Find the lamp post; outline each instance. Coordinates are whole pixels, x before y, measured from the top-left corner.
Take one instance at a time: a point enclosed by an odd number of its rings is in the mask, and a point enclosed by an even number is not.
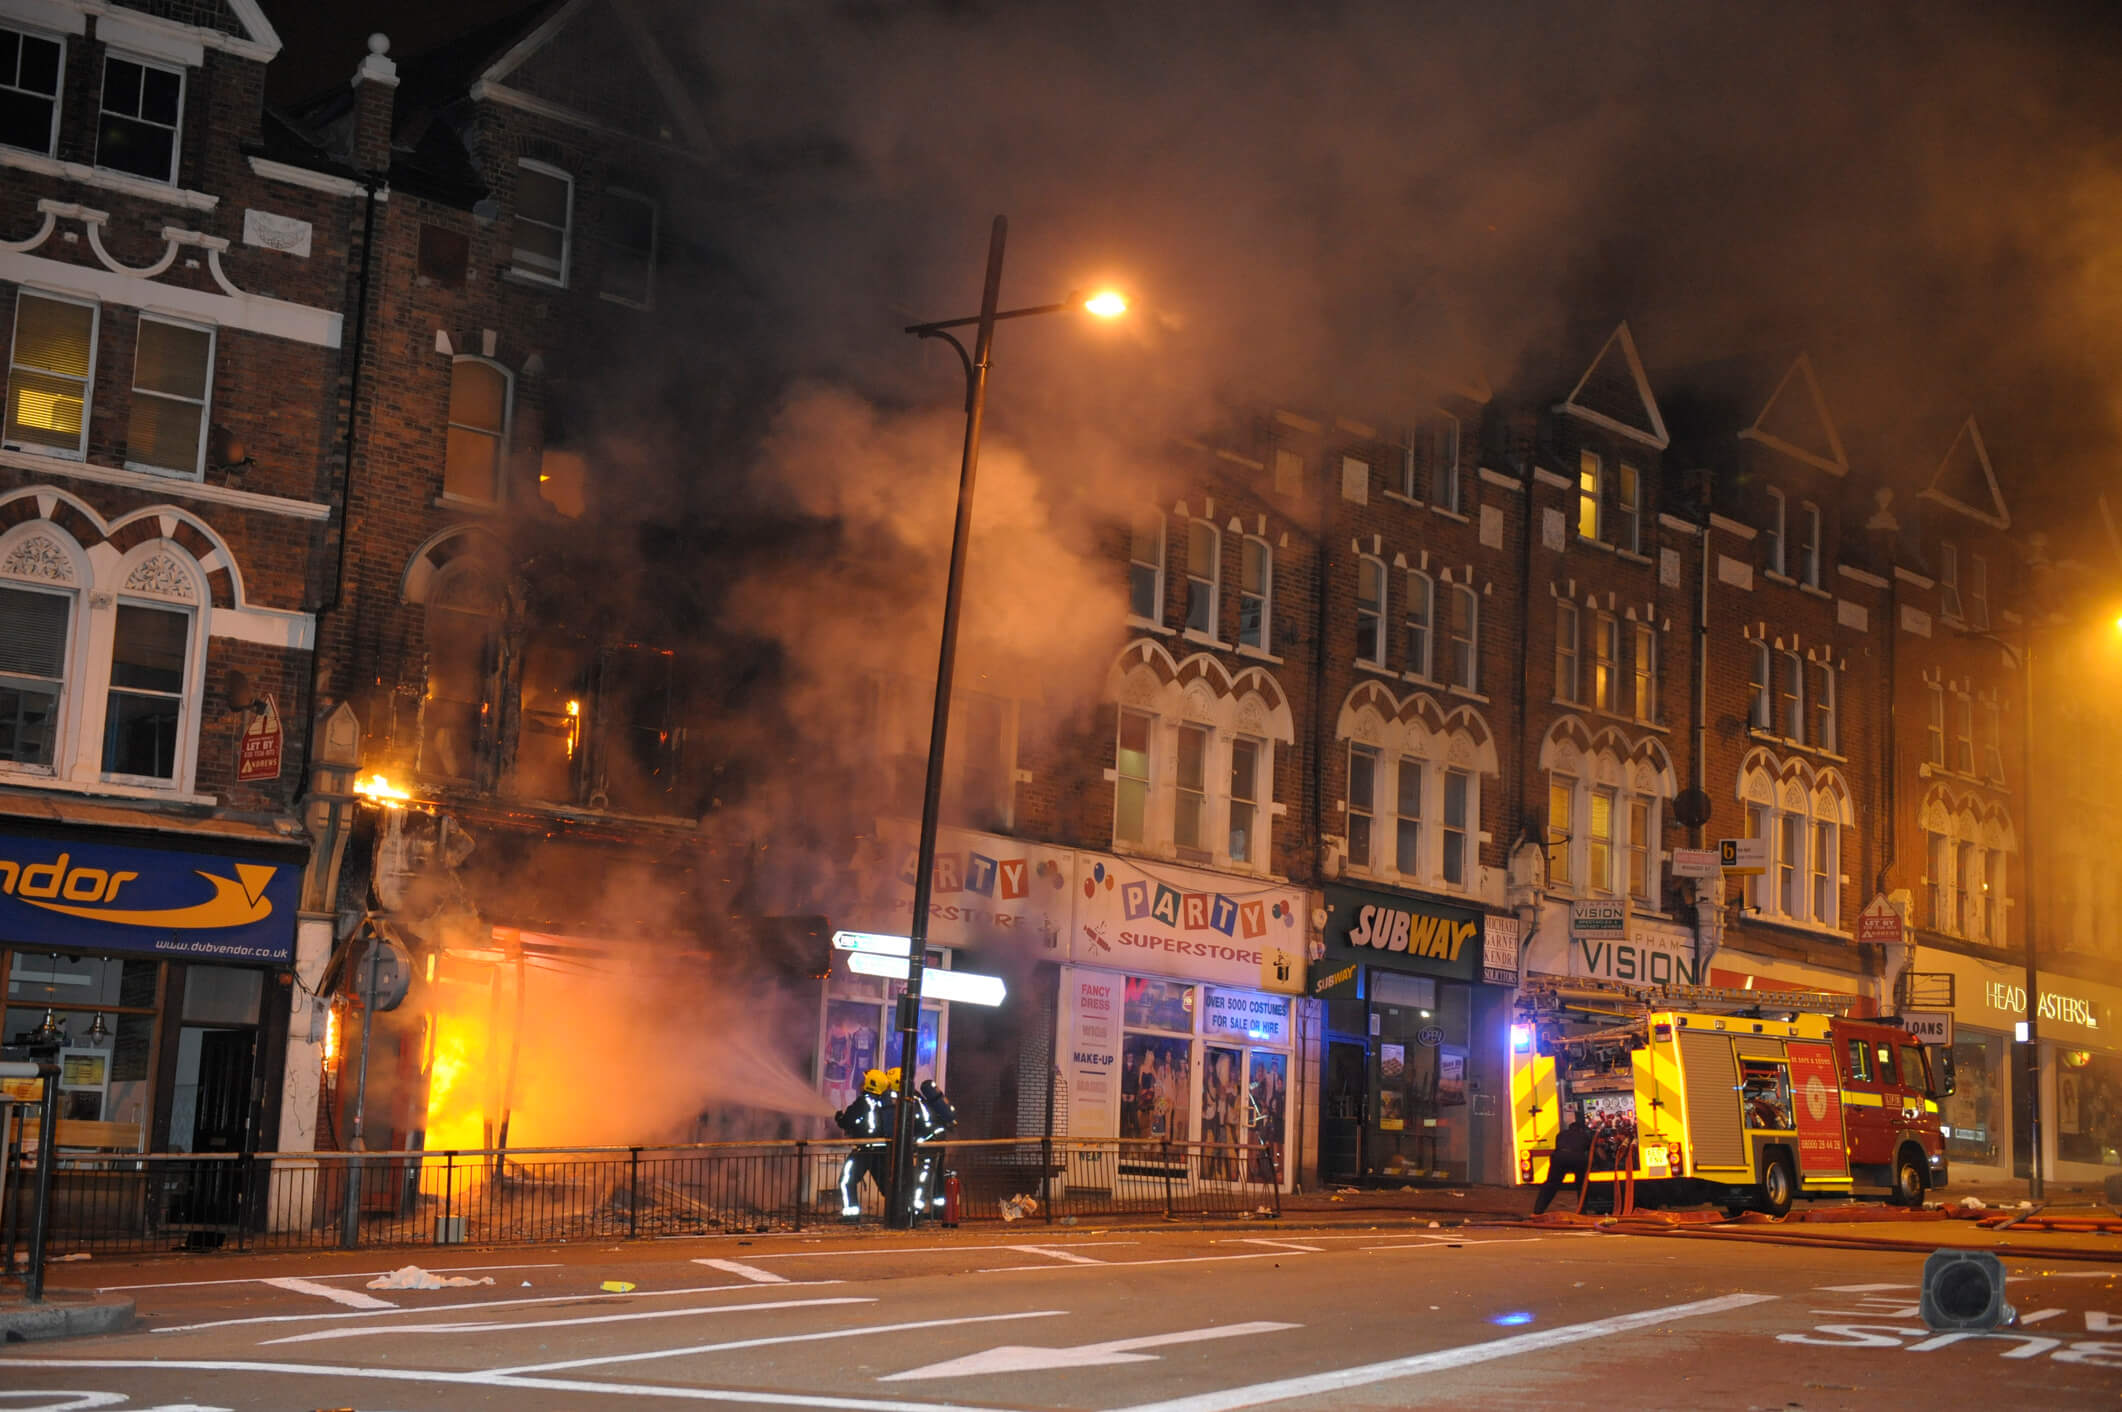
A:
[[[2034,861],[2035,826],[2033,752],[2035,690],[2034,685],[2034,627],[2029,622],[2024,643],[2017,645],[1990,631],[1963,630],[1960,635],[1996,644],[2014,663],[2022,673],[2023,697],[2021,792],[2024,818],[2021,833],[2021,865],[2024,876],[2022,924],[2025,933],[2024,960],[2026,1006],[2024,1063],[2029,1096],[2029,1198],[2037,1202],[2043,1199],[2041,1072],[2038,1029],[2040,996],[2035,918],[2038,887]]]
[[[906,987],[898,1002],[895,1024],[901,1036],[899,1105],[892,1143],[889,1224],[909,1228],[916,1217],[910,1203],[913,1147],[907,1116],[916,1090],[920,1015],[928,927],[962,589],[994,327],[1001,320],[1056,313],[1079,307],[1102,318],[1124,314],[1127,303],[1117,294],[1101,293],[1080,301],[1074,296],[1058,303],[998,311],[997,306],[1007,227],[1006,217],[997,214],[993,222],[980,311],[977,316],[907,326],[904,331],[921,339],[940,338],[958,353],[966,375],[966,418],[953,538],[949,566],[917,853]],[[971,326],[977,329],[971,353],[950,330]]]

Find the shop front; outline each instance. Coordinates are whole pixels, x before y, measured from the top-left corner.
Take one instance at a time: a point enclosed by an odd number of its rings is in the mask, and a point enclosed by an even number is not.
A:
[[[1972,1180],[2008,1180],[2027,1176],[2033,1095],[2024,1044],[2016,1040],[2017,1028],[2026,1018],[2025,967],[1919,946],[1913,969],[1922,975],[1953,977],[1951,1040],[1955,1091],[1943,1104],[1947,1151],[1956,1172]],[[2059,1183],[2098,1181],[2122,1169],[2122,1009],[2122,987],[2042,969],[2039,973],[2039,1084],[2043,1116],[2043,1171]]]
[[[1077,857],[1067,964],[1062,967],[1058,1000],[1065,1099],[1059,1131],[1067,1136],[1213,1145],[1229,1151],[1206,1155],[1205,1175],[1270,1180],[1289,1190],[1300,1166],[1307,1106],[1314,1079],[1302,1066],[1304,891],[1206,872],[1081,852]],[[1096,1172],[1076,1170],[1071,1181],[1096,1181]]]
[[[1496,1097],[1505,1090],[1509,986],[1484,983],[1484,915],[1478,911],[1409,895],[1330,885],[1324,890],[1326,921],[1313,954],[1311,993],[1326,1003],[1326,1043],[1320,1167],[1322,1180],[1454,1184],[1495,1179],[1502,1156]]]
[[[168,839],[142,833],[10,829],[0,835],[0,973],[8,978],[0,1035],[8,1045],[55,1042],[59,1045],[61,1145],[82,1150],[216,1152],[270,1150],[277,1135],[279,1051],[285,1041],[304,846],[284,840]],[[36,1097],[32,1080],[16,1096]]]
[[[946,829],[938,835],[927,930],[926,966],[975,970],[1004,977],[1009,996],[997,1010],[924,999],[915,1062],[917,1079],[936,1078],[959,1109],[961,1137],[1040,1136],[1046,1130],[1055,980],[1072,911],[1075,856],[1070,850],[983,833]],[[903,1041],[892,1019],[905,982],[851,971],[846,951],[835,951],[821,1004],[815,1074],[825,1099],[836,1111],[852,1101],[867,1069],[901,1066]],[[918,856],[916,832],[908,825],[886,829],[858,873],[851,896],[835,900],[830,924],[837,929],[909,936]],[[953,1067],[953,1047],[968,1060]]]

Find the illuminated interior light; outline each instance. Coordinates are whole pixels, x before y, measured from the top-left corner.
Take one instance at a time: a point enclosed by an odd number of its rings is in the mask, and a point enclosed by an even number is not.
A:
[[[81,426],[82,399],[30,387],[18,388],[14,419],[21,424],[78,437]]]

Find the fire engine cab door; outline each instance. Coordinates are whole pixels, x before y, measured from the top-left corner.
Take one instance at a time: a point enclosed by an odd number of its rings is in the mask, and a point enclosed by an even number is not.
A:
[[[1837,1027],[1835,1031],[1836,1057],[1843,1074],[1843,1096],[1851,1163],[1879,1167],[1891,1162],[1893,1130],[1900,1114],[1901,1094],[1895,1076],[1893,1046],[1883,1034],[1875,1030]]]
[[[1791,1039],[1787,1045],[1794,1122],[1798,1132],[1802,1175],[1808,1179],[1818,1176],[1843,1177],[1849,1175],[1845,1149],[1844,1106],[1841,1100],[1838,1069],[1828,1043]]]

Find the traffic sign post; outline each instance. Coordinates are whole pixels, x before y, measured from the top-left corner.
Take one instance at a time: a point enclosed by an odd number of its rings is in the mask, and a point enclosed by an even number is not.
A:
[[[1670,871],[1675,878],[1715,879],[1723,868],[1718,849],[1674,849],[1671,854]]]

